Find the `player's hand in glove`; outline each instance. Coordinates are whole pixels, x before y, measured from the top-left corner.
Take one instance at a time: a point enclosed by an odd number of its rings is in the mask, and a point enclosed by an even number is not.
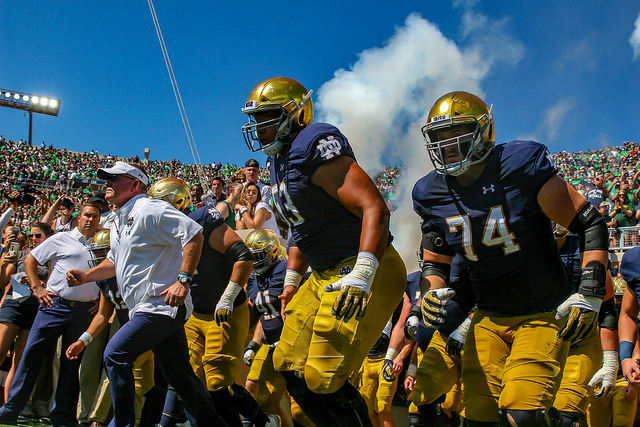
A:
[[[449,299],[455,295],[455,291],[451,288],[441,288],[439,289],[431,290],[424,294],[421,305],[423,320],[426,326],[431,328],[436,329],[445,322],[446,311],[445,308],[448,298]]]
[[[406,321],[404,330],[406,338],[410,340],[415,341],[417,336],[417,332],[419,327],[420,321],[421,310],[419,306],[413,305]]]
[[[221,323],[230,322],[231,320],[234,306],[234,302],[239,293],[243,291],[242,286],[230,280],[215,309],[214,318],[218,327]]]
[[[252,340],[248,343],[243,356],[244,363],[248,366],[251,366],[256,354],[260,347],[260,344]]]
[[[332,284],[325,286],[324,291],[329,292],[340,291],[332,309],[332,314],[339,320],[343,318],[345,322],[355,315],[356,320],[361,320],[364,316],[366,309],[370,288],[375,276],[379,263],[376,257],[372,254],[362,250],[358,255],[356,262],[351,272]]]
[[[466,336],[469,330],[471,322],[471,319],[467,317],[449,336],[446,343],[446,350],[448,354],[452,356],[461,357],[461,352],[462,352]]]
[[[576,293],[572,295],[557,308],[556,319],[560,319],[567,316],[566,320],[558,333],[558,337],[573,342],[583,339],[588,337],[597,330],[598,315],[602,302],[602,298],[591,296],[585,296],[579,293]]]
[[[606,395],[615,384],[617,379],[618,363],[618,351],[603,351],[603,365],[594,375],[588,384],[589,387],[595,387],[600,384],[600,390],[594,392],[594,396],[598,398]]]

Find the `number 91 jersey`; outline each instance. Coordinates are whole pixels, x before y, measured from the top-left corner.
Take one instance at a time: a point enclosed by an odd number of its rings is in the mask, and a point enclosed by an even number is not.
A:
[[[481,309],[510,316],[527,314],[555,309],[569,294],[566,274],[559,257],[550,222],[537,203],[538,191],[558,171],[546,147],[538,143],[525,141],[514,141],[496,146],[487,159],[485,169],[475,182],[467,187],[460,185],[454,177],[431,172],[416,183],[413,190],[413,208],[422,219],[423,235],[430,234],[433,245],[429,250],[452,257],[456,253],[464,256],[469,268],[470,280],[477,298],[477,306]]]
[[[311,182],[311,177],[318,167],[343,155],[355,160],[355,156],[345,136],[334,126],[324,123],[316,123],[308,126],[301,131],[292,142],[287,152],[269,158],[267,163],[270,173],[271,191],[276,208],[291,228],[293,242],[302,252],[313,270],[324,270],[332,267],[342,260],[358,254],[361,229],[361,220],[323,190]]]
[[[276,264],[273,268],[264,274],[259,276],[254,272],[252,272],[247,284],[247,289],[250,300],[260,314],[260,319],[263,329],[267,344],[273,344],[279,341],[282,330],[283,322],[280,312],[281,308],[281,303],[278,297],[282,294],[285,274],[286,272],[287,260],[282,260]]]

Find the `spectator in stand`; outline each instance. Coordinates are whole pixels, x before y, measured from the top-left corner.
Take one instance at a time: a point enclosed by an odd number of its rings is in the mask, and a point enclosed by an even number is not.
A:
[[[259,189],[261,197],[260,199],[268,203],[270,202],[271,198],[271,190],[270,186],[258,181],[259,173],[260,173],[259,166],[259,162],[254,159],[249,159],[245,164],[244,172],[245,174],[245,186],[250,183],[256,185]]]
[[[228,194],[225,200],[220,201],[216,206],[216,210],[218,210],[224,218],[227,225],[234,230],[236,229],[235,208],[240,199],[243,189],[242,183],[231,183],[228,188]]]
[[[42,222],[48,224],[53,228],[55,232],[59,232],[70,231],[77,226],[77,219],[73,215],[75,208],[74,202],[69,198],[65,196],[60,196],[49,209],[42,219]],[[60,215],[54,219],[54,215],[60,211]]]
[[[275,216],[269,205],[265,201],[261,200],[261,193],[257,184],[247,182],[244,187],[241,198],[240,204],[236,206],[237,215],[236,216],[236,229],[255,229],[266,228],[274,231],[279,238],[280,235]]]
[[[593,185],[588,185],[584,196],[594,207],[599,208],[600,204],[604,201],[609,197],[609,193],[606,189],[604,185],[604,181],[603,177],[596,177],[594,181]]]
[[[225,184],[224,180],[221,176],[217,176],[212,179],[211,184],[211,188],[214,205],[217,205],[221,201],[225,199],[224,190]]]
[[[197,206],[200,207],[202,202],[202,197],[204,193],[202,185],[200,183],[196,183],[191,186],[191,190],[192,202],[193,206]]]
[[[617,227],[627,227],[635,225],[635,207],[630,201],[627,193],[622,191],[613,197],[613,208],[610,214],[616,219]]]
[[[100,294],[94,281],[81,288],[72,288],[67,285],[66,271],[79,268],[86,268],[90,257],[86,247],[98,228],[100,215],[98,207],[88,204],[82,204],[77,227],[68,232],[59,233],[46,240],[28,254],[24,261],[26,274],[32,291],[41,305],[33,323],[22,358],[9,391],[9,397],[0,410],[0,423],[15,424],[19,413],[25,406],[36,382],[42,361],[42,355],[62,336],[63,349],[71,344],[90,323],[92,316],[89,310]],[[60,371],[50,420],[54,426],[74,425],[79,388],[78,379],[79,360],[70,361],[63,357],[60,361]],[[51,261],[51,274],[45,288],[38,276],[37,266]]]
[[[11,260],[5,252],[0,260],[0,285],[8,291],[5,295],[0,310],[0,364],[2,364],[12,344],[17,339],[11,367],[4,384],[4,401],[8,399],[10,386],[23,353],[31,327],[38,310],[38,301],[32,294],[26,275],[24,261],[29,252],[26,246],[26,236],[20,232],[19,239],[22,250]],[[32,250],[38,246],[54,233],[50,226],[41,222],[34,224],[31,228],[29,236]],[[37,272],[38,278],[43,284],[47,281],[49,273],[47,265],[37,265]],[[9,233],[4,237],[11,239],[14,235]]]

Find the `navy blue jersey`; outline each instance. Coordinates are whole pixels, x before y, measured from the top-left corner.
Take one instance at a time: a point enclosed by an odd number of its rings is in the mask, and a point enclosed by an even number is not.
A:
[[[260,319],[267,344],[273,344],[279,341],[282,330],[283,322],[280,312],[281,308],[281,303],[278,297],[282,294],[285,274],[286,274],[287,260],[282,260],[269,270],[262,275],[257,275],[254,270],[251,274],[247,286],[247,288],[250,300],[260,314]]]
[[[96,283],[100,290],[105,296],[114,306],[116,314],[121,326],[129,320],[129,316],[128,309],[121,296],[115,277],[106,280],[98,281]]]
[[[358,255],[362,221],[322,189],[311,182],[311,177],[318,167],[340,156],[347,156],[355,160],[355,155],[345,136],[334,126],[323,123],[316,123],[308,126],[299,133],[291,144],[287,152],[269,158],[267,164],[270,171],[271,189],[276,208],[290,226],[293,242],[301,251],[313,270],[324,270],[332,267],[342,260]]]
[[[413,190],[414,209],[422,219],[423,234],[435,234],[437,247],[429,248],[435,252],[451,256],[456,253],[464,256],[479,308],[506,315],[519,315],[555,309],[568,295],[569,290],[565,271],[560,260],[550,221],[543,213],[537,202],[537,195],[542,187],[557,171],[546,147],[534,142],[515,141],[496,146],[487,159],[485,169],[475,182],[467,187],[460,185],[455,177],[432,172],[418,181]]]
[[[620,263],[620,274],[627,283],[627,287],[634,293],[639,303],[640,303],[640,247],[634,247],[625,252]]]
[[[572,293],[578,292],[582,270],[581,265],[580,239],[579,236],[573,235],[567,235],[565,238],[565,243],[559,250],[559,255],[567,270],[569,276],[569,280],[571,285]]]
[[[190,289],[195,312],[205,314],[213,314],[216,306],[228,283],[233,269],[233,262],[223,254],[213,249],[208,243],[210,234],[218,227],[225,224],[224,219],[216,209],[207,206],[203,206],[191,212],[188,216],[203,227],[204,242],[200,259]],[[245,292],[240,292],[234,302],[234,307],[246,301]]]
[[[404,293],[408,296],[412,306],[419,305],[421,300],[421,291],[420,287],[421,275],[421,271],[417,271],[412,273],[408,274],[407,279],[407,285]]]

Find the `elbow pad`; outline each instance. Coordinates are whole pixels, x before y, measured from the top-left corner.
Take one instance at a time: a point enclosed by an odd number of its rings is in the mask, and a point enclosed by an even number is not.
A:
[[[595,209],[591,203],[587,202],[580,209],[572,221],[568,228],[572,232],[580,236],[581,247],[581,251],[600,250],[608,251],[609,238],[608,229],[604,217]]]
[[[442,263],[431,261],[425,261],[422,268],[422,278],[432,275],[437,276],[441,278],[447,283],[448,283],[450,273],[451,265],[446,263]]]
[[[224,256],[228,259],[233,263],[240,261],[253,261],[254,259],[252,254],[248,247],[242,241],[238,241],[231,244],[224,253]]]
[[[617,330],[618,320],[618,313],[614,302],[614,298],[610,298],[602,303],[601,308],[599,314],[599,327],[602,328],[612,330]]]

